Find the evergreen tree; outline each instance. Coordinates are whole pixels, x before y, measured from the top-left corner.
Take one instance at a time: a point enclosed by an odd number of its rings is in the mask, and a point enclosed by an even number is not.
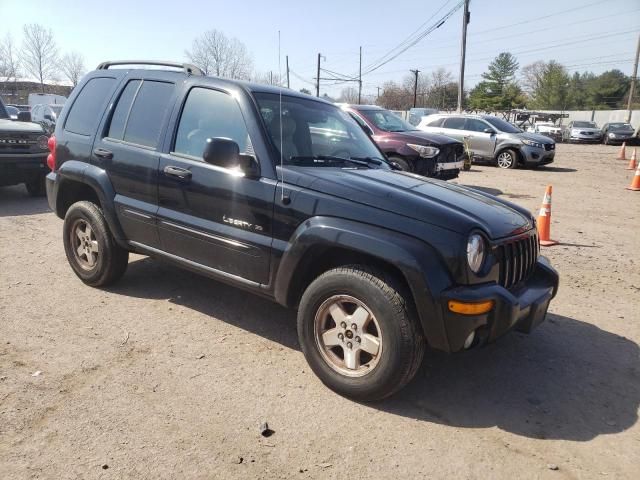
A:
[[[488,71],[482,74],[483,80],[470,92],[469,99],[469,105],[472,109],[487,110],[507,110],[513,108],[518,108],[524,106],[526,100],[520,88],[515,80],[515,74],[518,69],[519,65],[517,61],[513,55],[507,52],[502,52],[488,65]]]

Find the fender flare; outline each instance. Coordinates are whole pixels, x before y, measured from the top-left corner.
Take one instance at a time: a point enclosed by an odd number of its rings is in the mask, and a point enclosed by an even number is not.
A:
[[[75,160],[68,160],[56,171],[58,183],[59,181],[56,205],[62,205],[61,196],[63,195],[65,183],[72,182],[76,182],[84,184],[92,188],[98,197],[106,220],[113,235],[119,245],[128,248],[127,241],[116,214],[114,202],[115,195],[115,191],[105,170],[99,167],[83,162]],[[61,216],[58,210],[57,215]]]
[[[324,247],[328,249],[338,247],[377,258],[386,263],[394,265],[402,274],[411,291],[422,328],[429,345],[434,348],[447,351],[449,348],[440,303],[438,299],[440,293],[451,285],[452,281],[446,265],[436,250],[431,246],[416,238],[380,227],[339,218],[318,216],[305,220],[294,232],[282,256],[274,283],[274,296],[279,303],[290,306],[289,292],[300,268],[305,269],[305,259],[311,250]]]

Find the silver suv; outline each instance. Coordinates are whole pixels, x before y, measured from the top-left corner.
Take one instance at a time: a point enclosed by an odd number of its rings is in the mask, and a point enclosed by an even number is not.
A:
[[[496,117],[488,115],[469,115],[461,114],[453,115],[438,114],[424,117],[416,128],[427,132],[442,134],[455,138],[465,143],[465,148],[471,151],[473,161],[480,161],[495,162],[499,168],[514,168],[518,166],[535,167],[552,163],[555,155],[555,141],[549,137],[532,133],[527,133],[507,122]]]

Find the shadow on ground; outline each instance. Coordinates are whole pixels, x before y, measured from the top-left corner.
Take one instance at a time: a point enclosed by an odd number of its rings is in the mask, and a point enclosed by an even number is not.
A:
[[[46,197],[39,197],[35,198],[30,196],[23,185],[9,187],[0,187],[0,217],[31,215],[51,212],[48,205]]]
[[[587,441],[602,434],[613,434],[626,430],[636,423],[640,401],[640,370],[638,345],[630,340],[603,330],[591,324],[564,316],[549,314],[548,320],[529,336],[514,332],[490,346],[458,355],[429,353],[416,377],[407,387],[390,399],[366,407],[414,419],[462,428],[487,428],[496,426],[503,430],[530,438]],[[150,259],[131,261],[125,278],[109,290],[114,293],[143,298],[164,299],[211,316],[211,322],[222,321],[293,349],[298,349],[295,322],[295,313],[266,300],[240,290]]]
[[[546,173],[546,172],[551,173],[566,173],[577,172],[577,169],[563,167],[559,167],[541,166],[536,169],[536,171]]]

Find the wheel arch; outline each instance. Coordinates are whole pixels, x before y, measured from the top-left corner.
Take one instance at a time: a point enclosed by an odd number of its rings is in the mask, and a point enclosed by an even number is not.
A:
[[[511,150],[515,152],[517,157],[516,159],[517,165],[522,165],[524,161],[524,158],[520,149],[518,145],[512,144],[507,144],[503,145],[500,145],[496,150],[494,155],[494,159],[497,163],[498,156],[503,152],[507,150]]]

